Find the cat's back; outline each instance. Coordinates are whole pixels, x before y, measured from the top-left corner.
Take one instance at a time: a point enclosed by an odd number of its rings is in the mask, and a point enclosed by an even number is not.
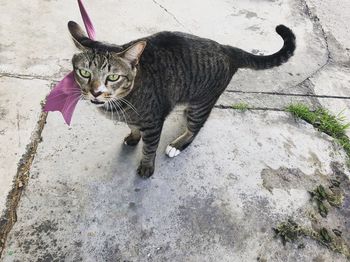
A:
[[[164,31],[157,33],[146,38],[148,49],[151,49],[150,51],[154,51],[154,49],[159,49],[159,50],[163,49],[168,50],[191,49],[199,49],[206,48],[204,49],[210,48],[208,49],[214,48],[214,49],[223,47],[220,44],[212,40],[194,35],[182,32],[174,31]]]

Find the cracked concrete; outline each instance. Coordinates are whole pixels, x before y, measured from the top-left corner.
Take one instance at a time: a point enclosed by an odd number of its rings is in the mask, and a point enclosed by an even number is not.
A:
[[[325,3],[317,3],[313,0],[308,0],[310,8],[324,28],[323,33],[327,42],[329,53],[329,63],[320,70],[309,78],[316,95],[332,94],[335,95],[348,97],[350,93],[349,85],[350,81],[350,72],[349,68],[350,64],[350,54],[349,50],[350,45],[349,30],[348,23],[346,22],[349,16],[347,12],[342,12],[342,10],[350,10],[350,4],[346,2],[340,6],[336,1],[332,1]],[[336,114],[341,113],[348,119],[350,119],[350,101],[346,99],[339,100],[335,103],[326,99],[319,99],[320,105],[330,110]],[[350,135],[349,129],[346,134]]]
[[[238,94],[262,94],[267,95],[286,96],[307,97],[325,98],[338,99],[343,99],[347,100],[350,99],[350,97],[348,96],[327,95],[306,94],[302,94],[286,93],[272,92],[268,92],[260,91],[262,92],[256,91],[249,91],[231,90],[226,91],[226,92]],[[345,91],[347,91],[346,88]]]
[[[31,172],[31,176],[26,192],[26,197],[21,200],[18,210],[18,221],[9,235],[4,253],[4,261],[53,258],[62,261],[116,261],[165,261],[253,261],[259,256],[275,262],[286,255],[291,262],[297,256],[301,262],[317,251],[326,261],[333,258],[337,261],[346,261],[342,257],[319,246],[312,241],[305,240],[306,249],[298,250],[292,245],[282,248],[274,238],[270,227],[287,216],[296,215],[306,224],[308,220],[304,215],[310,208],[308,195],[303,184],[289,190],[274,189],[273,194],[263,189],[260,173],[266,166],[277,170],[280,166],[297,167],[307,175],[318,171],[328,178],[332,173],[330,162],[342,162],[345,156],[337,150],[330,137],[319,133],[303,122],[296,122],[289,114],[282,112],[239,113],[232,110],[215,110],[206,127],[195,142],[180,158],[172,159],[166,158],[162,153],[167,143],[179,133],[182,120],[182,112],[176,112],[168,119],[161,141],[155,176],[148,180],[142,180],[134,174],[141,148],[132,149],[124,147],[119,140],[128,132],[124,125],[115,125],[108,120],[82,115],[90,106],[84,103],[79,105],[77,117],[79,121],[70,128],[62,128],[61,120],[50,114],[43,134],[44,140],[40,145]],[[105,145],[98,155],[100,139],[93,135],[99,129]],[[57,141],[76,141],[73,143],[57,143]],[[113,128],[116,137],[108,135]],[[90,122],[90,129],[85,128],[86,122]],[[105,128],[100,131],[101,123]],[[248,135],[242,140],[242,134]],[[44,199],[46,204],[39,204]]]
[[[2,211],[0,219],[0,254],[2,254],[4,245],[6,241],[8,233],[10,232],[13,226],[17,221],[17,208],[23,192],[28,183],[30,170],[38,145],[41,140],[41,133],[44,127],[47,115],[47,113],[42,112],[40,116],[34,131],[32,134],[30,143],[26,147],[26,152],[22,156],[18,164],[17,171],[13,180],[12,189],[8,192],[5,190],[4,192],[8,194],[5,208],[2,208]],[[11,174],[7,174],[7,177],[11,177]],[[9,188],[8,184],[6,189]],[[4,179],[6,183],[6,177]]]
[[[125,1],[85,1],[95,25],[98,39],[120,44],[162,30],[186,31],[259,54],[268,54],[280,49],[281,40],[274,30],[275,25],[282,23],[291,27],[296,33],[298,46],[294,57],[286,64],[276,69],[256,72],[243,69],[236,75],[219,101],[209,121],[193,145],[176,160],[164,158],[163,150],[167,143],[178,135],[183,124],[182,113],[176,111],[169,119],[164,131],[158,155],[156,175],[145,182],[134,175],[141,148],[133,150],[122,147],[119,141],[128,131],[124,125],[115,124],[102,118],[88,105],[81,103],[73,119],[72,127],[66,127],[58,113],[50,113],[43,134],[43,143],[38,144],[46,116],[40,113],[40,102],[53,84],[70,71],[70,59],[75,50],[65,26],[68,20],[80,21],[77,6],[69,2],[55,1],[1,2],[0,89],[0,123],[1,161],[0,207],[2,211],[0,226],[0,251],[3,261],[245,261],[308,261],[345,261],[344,257],[328,250],[309,239],[304,241],[305,248],[299,249],[292,243],[283,248],[273,236],[271,228],[291,215],[307,226],[310,221],[308,215],[312,211],[305,182],[291,180],[287,190],[280,188],[272,189],[272,194],[262,186],[261,170],[298,170],[304,175],[321,173],[326,180],[334,175],[333,164],[337,162],[347,176],[344,153],[328,136],[319,133],[303,122],[297,122],[282,110],[290,103],[303,102],[314,108],[325,106],[335,113],[342,111],[350,119],[349,35],[346,23],[350,4],[337,4],[335,0],[320,4],[314,0],[232,1],[191,0],[184,3],[169,0]],[[338,227],[349,241],[349,228],[343,215],[330,211],[337,224],[321,221],[327,226]],[[240,102],[247,103],[252,110],[244,113],[231,111],[231,106]],[[102,133],[102,141],[93,136],[97,131]],[[346,213],[349,203],[347,197],[342,211]]]
[[[155,0],[152,0],[154,3],[162,9],[174,19],[180,26],[188,32],[191,32],[191,30],[185,27],[177,18],[174,14],[168,11],[165,7]]]
[[[40,102],[45,96],[49,89],[49,83],[41,80],[22,80],[3,77],[0,80],[0,106],[1,114],[0,118],[1,124],[0,128],[2,131],[0,135],[0,164],[0,177],[1,181],[0,186],[0,211],[4,209],[7,196],[11,187],[12,181],[17,171],[17,165],[20,158],[25,153],[26,147],[35,137],[32,137],[32,133],[36,126],[36,123],[39,118],[41,109]]]
[[[4,77],[9,78],[14,78],[28,80],[36,80],[34,79],[40,80],[44,80],[52,82],[57,82],[59,81],[58,77],[57,79],[51,78],[49,76],[45,76],[29,74],[30,75],[22,74],[18,74],[4,73],[0,73],[0,78]]]

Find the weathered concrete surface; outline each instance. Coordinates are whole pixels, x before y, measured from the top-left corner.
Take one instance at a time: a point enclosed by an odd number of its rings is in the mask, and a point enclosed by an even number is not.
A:
[[[288,114],[280,112],[240,113],[229,110],[215,110],[206,126],[189,149],[175,159],[164,157],[165,146],[181,132],[182,112],[176,113],[168,119],[160,144],[155,175],[149,180],[140,179],[135,173],[141,148],[129,149],[121,143],[128,131],[125,127],[83,112],[91,111],[90,105],[80,104],[75,123],[71,128],[62,128],[62,121],[51,114],[43,134],[44,140],[39,147],[38,154],[33,164],[29,185],[18,209],[18,220],[8,238],[3,261],[37,261],[41,260],[82,261],[253,261],[260,257],[269,261],[307,261],[318,256],[327,261],[345,261],[344,257],[335,254],[309,240],[302,241],[307,247],[301,250],[290,244],[285,247],[277,240],[273,239],[272,227],[292,215],[305,225],[310,224],[306,214],[312,209],[307,191],[310,186],[300,181],[282,188],[272,182],[273,187],[271,194],[263,185],[262,175],[265,170],[277,170],[282,167],[288,170],[289,179],[293,180],[293,169],[297,169],[304,177],[315,177],[319,173],[329,177],[332,173],[331,162],[343,163],[344,156],[328,136],[319,133],[303,122],[297,122]],[[344,217],[338,217],[337,227],[345,234],[349,233]]]
[[[350,57],[350,26],[349,28],[350,13],[347,11],[350,10],[350,1],[344,1],[332,0],[326,1],[308,0],[310,7],[320,20],[326,32],[327,37],[331,37],[343,47],[344,51],[342,54],[343,57]]]
[[[25,80],[2,77],[0,79],[0,167],[0,217],[5,205],[7,195],[12,186],[12,181],[17,171],[17,165],[20,158],[26,151],[26,146],[31,140],[32,133],[35,129],[41,110],[40,102],[45,96],[49,89],[49,82],[41,80]]]
[[[243,70],[237,74],[219,101],[218,106],[227,107],[242,101],[262,111],[240,113],[225,109],[216,109],[204,129],[192,146],[177,159],[167,159],[163,153],[166,144],[181,133],[182,113],[172,115],[164,130],[158,156],[156,175],[150,180],[141,180],[135,174],[140,155],[140,146],[134,150],[123,147],[121,141],[129,130],[123,125],[116,125],[100,116],[91,108],[82,103],[74,116],[72,128],[66,127],[59,113],[50,113],[38,154],[32,166],[30,183],[24,192],[18,211],[18,220],[8,237],[2,260],[7,261],[61,261],[257,261],[304,261],[345,261],[345,258],[332,252],[310,240],[304,240],[305,249],[297,249],[298,244],[282,247],[280,241],[273,239],[272,227],[291,216],[306,226],[316,226],[307,218],[316,211],[311,205],[307,191],[335,174],[334,166],[343,166],[345,161],[343,152],[328,136],[320,134],[304,122],[295,122],[287,113],[273,111],[282,110],[291,102],[305,102],[313,108],[323,105],[337,113],[349,105],[348,37],[346,23],[350,8],[349,4],[336,5],[335,1],[319,4],[315,0],[216,1],[210,0],[172,1],[168,0],[122,1],[84,1],[95,24],[98,39],[120,44],[162,30],[181,30],[229,44],[257,53],[273,53],[283,44],[274,30],[275,25],[282,23],[291,27],[296,33],[298,46],[294,57],[287,64],[272,70],[256,72]],[[36,109],[29,113],[25,133],[21,137],[22,148],[9,152],[18,156],[1,159],[1,168],[11,165],[12,170],[1,183],[4,198],[10,187],[20,155],[24,153],[39,112],[39,102],[48,90],[48,84],[59,79],[71,69],[70,59],[75,50],[66,28],[68,20],[81,21],[76,4],[69,1],[0,1],[0,62],[1,90],[6,90],[1,99],[11,96],[11,103],[0,105],[11,113],[13,103]],[[344,207],[338,210],[331,209],[328,219],[317,218],[324,227],[341,229],[345,238],[350,241],[349,227],[345,222],[350,201],[347,195]],[[16,115],[10,115],[6,124],[16,123]],[[1,146],[8,145],[8,139],[4,137]],[[8,86],[16,92],[7,94]]]
[[[311,79],[311,83],[314,85],[314,89],[316,93],[321,94],[338,94],[336,95],[347,97],[347,99],[339,99],[335,102],[328,99],[319,99],[321,106],[325,107],[335,114],[341,113],[341,115],[345,116],[347,120],[345,121],[350,121],[350,68],[342,67],[338,65],[330,65],[321,72]],[[346,130],[349,137],[350,135],[350,130]],[[349,62],[350,64],[350,57]]]
[[[227,91],[218,99],[218,106],[230,107],[235,105],[239,103],[245,103],[251,108],[263,110],[274,110],[281,111],[285,110],[286,106],[292,103],[302,103],[307,104],[313,109],[318,108],[320,105],[319,98],[308,95],[309,96],[297,96],[285,95],[277,93],[267,93],[245,92]],[[334,102],[338,100],[332,99],[326,99],[334,103]]]
[[[341,99],[336,102],[326,99],[320,99],[321,106],[325,107],[332,111],[335,114],[341,113],[348,119],[350,119],[350,33],[350,27],[348,26],[350,17],[350,2],[347,1],[341,2],[333,0],[320,2],[321,1],[310,0],[310,7],[315,15],[319,18],[325,33],[325,37],[327,38],[327,43],[330,53],[330,59],[326,66],[319,72],[310,78],[309,84],[311,85],[316,95],[333,95],[346,97],[348,99]],[[350,131],[348,131],[348,135],[350,135]]]

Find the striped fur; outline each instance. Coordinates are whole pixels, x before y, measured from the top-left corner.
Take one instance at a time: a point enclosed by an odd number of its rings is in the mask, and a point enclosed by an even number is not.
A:
[[[128,78],[133,87],[122,99],[118,100],[118,107],[112,107],[106,104],[99,109],[107,115],[127,115],[123,118],[131,128],[131,134],[125,138],[125,143],[129,145],[136,145],[141,137],[143,141],[143,157],[137,172],[142,176],[147,178],[153,174],[155,157],[164,121],[167,116],[177,103],[189,104],[186,110],[187,122],[187,128],[183,135],[172,142],[170,146],[182,151],[192,142],[207,119],[216,102],[227,86],[235,72],[240,68],[265,69],[280,65],[285,62],[292,56],[295,49],[295,37],[291,30],[281,24],[276,30],[284,40],[284,44],[281,50],[271,56],[256,56],[240,49],[220,44],[214,41],[179,32],[161,32],[120,46],[108,44],[90,40],[83,35],[82,30],[71,24],[70,31],[77,45],[84,50],[83,53],[95,53],[95,59],[100,59],[98,63],[93,63],[108,68],[108,64],[113,64],[114,68],[118,67],[118,61],[114,60],[125,50],[141,41],[145,41],[147,44],[136,67],[130,64]],[[87,55],[80,55],[80,60],[72,63],[88,63],[84,60]],[[112,53],[108,61],[98,58]]]

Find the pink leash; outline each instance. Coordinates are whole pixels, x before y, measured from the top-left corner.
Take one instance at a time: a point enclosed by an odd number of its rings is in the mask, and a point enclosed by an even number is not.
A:
[[[46,98],[46,103],[44,109],[45,112],[52,111],[59,111],[61,112],[66,123],[70,126],[71,119],[76,106],[80,98],[81,93],[80,88],[75,81],[73,72],[70,72],[59,82],[49,94]],[[81,0],[78,0],[78,4],[87,33],[90,39],[95,40],[95,31],[92,23]]]

